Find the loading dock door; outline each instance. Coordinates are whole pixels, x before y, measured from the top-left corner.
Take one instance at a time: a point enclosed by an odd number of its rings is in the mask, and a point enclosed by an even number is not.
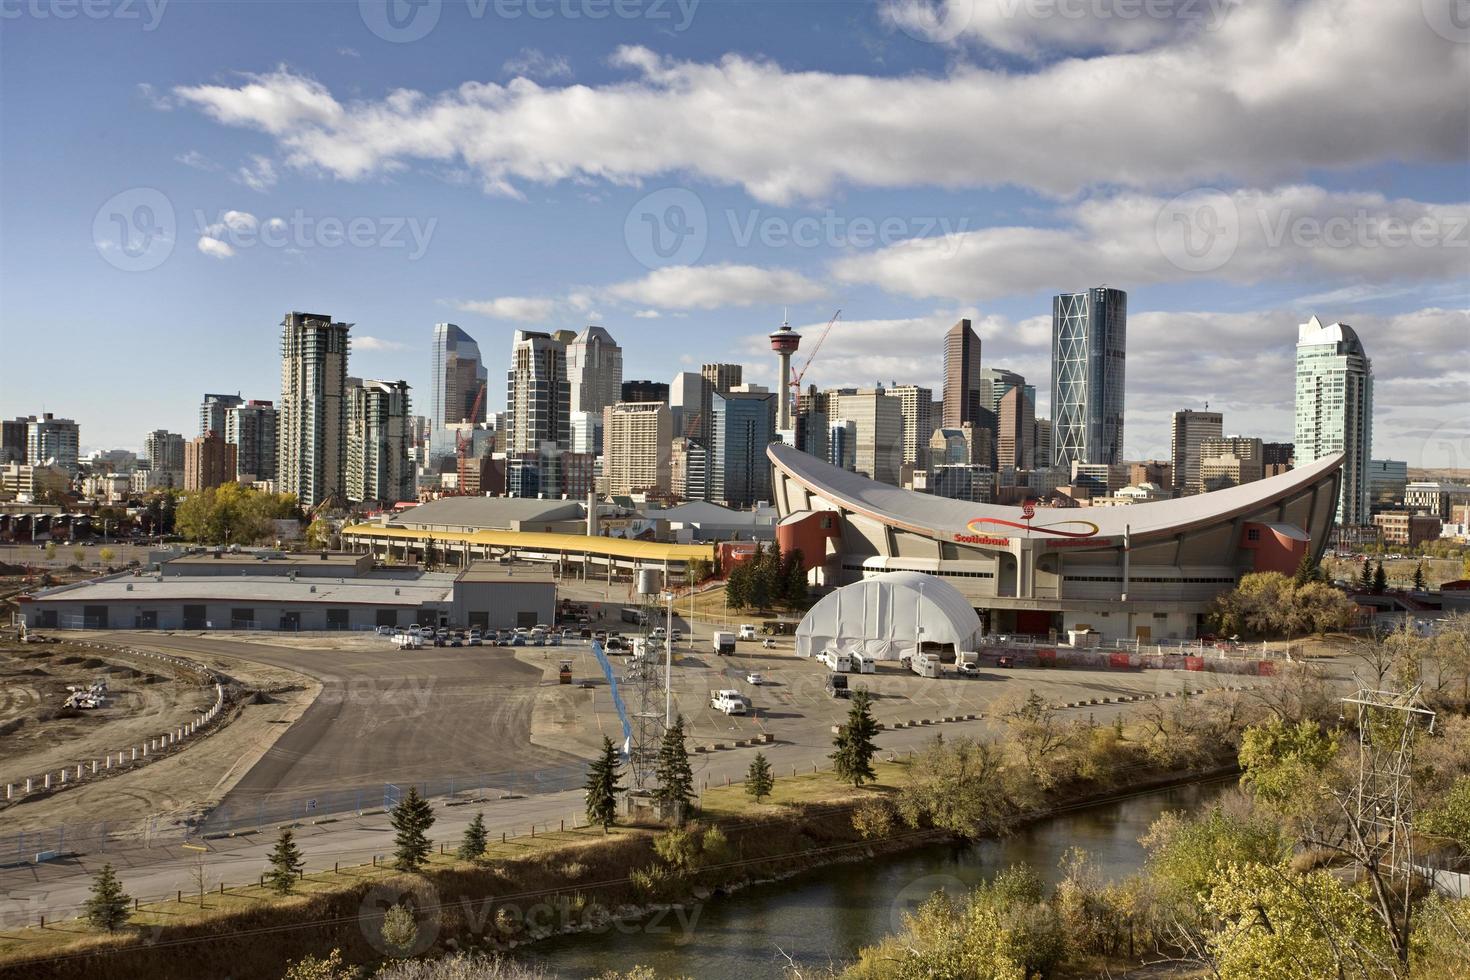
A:
[[[136,620],[136,628],[140,629],[153,630],[158,628],[157,621],[158,615],[156,610],[140,610],[137,615]]]
[[[206,608],[203,604],[192,605],[187,603],[183,607],[183,628],[187,630],[201,630],[206,629]]]
[[[280,629],[286,631],[300,631],[300,615],[299,611],[287,611],[282,613],[280,620]]]

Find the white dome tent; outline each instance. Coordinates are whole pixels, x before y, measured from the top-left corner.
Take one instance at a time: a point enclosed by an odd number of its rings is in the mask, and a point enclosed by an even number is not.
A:
[[[982,631],[981,621],[967,599],[951,584],[935,576],[909,571],[881,573],[833,591],[811,608],[796,630],[796,650],[799,656],[814,657],[829,649],[848,654],[860,653],[878,660],[895,661],[915,651],[921,639],[926,644],[951,644],[954,650],[974,650]]]

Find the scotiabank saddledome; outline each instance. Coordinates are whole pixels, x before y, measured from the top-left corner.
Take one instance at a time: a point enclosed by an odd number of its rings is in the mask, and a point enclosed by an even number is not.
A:
[[[1294,572],[1307,549],[1320,559],[1335,515],[1340,487],[1341,454],[1285,474],[1206,494],[1119,507],[1035,508],[1006,507],[941,498],[878,483],[780,443],[769,446],[775,502],[781,517],[776,534],[783,550],[799,547],[820,585],[843,585],[886,571],[906,570],[938,575],[959,589],[973,604],[989,632],[1040,635],[1089,627],[1109,639],[1188,639],[1200,633],[1210,601],[1251,571]]]

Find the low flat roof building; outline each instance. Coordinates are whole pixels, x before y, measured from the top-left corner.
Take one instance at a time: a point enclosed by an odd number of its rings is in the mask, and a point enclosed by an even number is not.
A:
[[[480,629],[530,627],[540,624],[551,625],[555,624],[556,582],[550,570],[488,561],[475,561],[455,578],[451,620],[456,624]]]

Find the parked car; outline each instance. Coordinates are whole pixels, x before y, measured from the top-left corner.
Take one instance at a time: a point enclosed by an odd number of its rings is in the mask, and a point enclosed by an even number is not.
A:
[[[524,635],[518,633],[513,635],[509,643],[512,646],[527,646],[527,640]]]
[[[382,636],[390,636],[394,634],[394,627],[383,625],[378,625],[375,630],[376,634]]]
[[[1003,668],[1012,668],[1016,665],[1012,656],[1001,656],[997,658],[996,666]]]
[[[480,630],[471,630],[468,635],[468,639],[469,645],[474,646],[483,645],[483,635]]]
[[[754,686],[759,686],[763,684],[763,675],[758,672],[750,672],[746,674],[745,681]]]

